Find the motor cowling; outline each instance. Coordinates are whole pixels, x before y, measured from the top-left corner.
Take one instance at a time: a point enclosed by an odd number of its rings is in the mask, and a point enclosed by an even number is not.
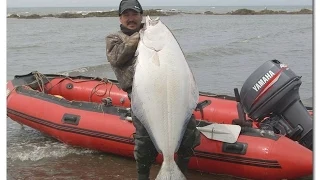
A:
[[[300,99],[299,88],[302,83],[301,76],[298,76],[286,65],[277,60],[272,60],[266,62],[250,75],[241,88],[240,99],[244,110],[252,120],[262,121],[268,117],[273,117],[278,116],[278,121],[277,125],[282,127],[285,131],[283,134],[290,138],[311,149],[312,149],[313,135],[313,125],[312,118]]]

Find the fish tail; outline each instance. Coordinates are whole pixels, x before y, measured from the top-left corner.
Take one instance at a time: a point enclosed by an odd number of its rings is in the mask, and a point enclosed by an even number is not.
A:
[[[165,161],[162,164],[161,168],[156,178],[156,180],[186,180],[186,178],[177,165],[174,161],[171,163],[169,163]]]

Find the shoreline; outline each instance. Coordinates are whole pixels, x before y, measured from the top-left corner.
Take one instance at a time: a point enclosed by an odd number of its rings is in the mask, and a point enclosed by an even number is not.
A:
[[[225,13],[216,13],[212,11],[207,11],[200,13],[191,13],[179,11],[172,10],[166,11],[159,9],[154,9],[144,10],[144,16],[168,16],[184,14],[195,15],[285,15],[306,14],[313,14],[313,11],[309,9],[304,8],[299,11],[282,11],[284,10],[277,11],[265,9],[260,11],[255,11],[250,9],[242,8],[244,9],[240,9],[233,11]],[[38,19],[50,17],[53,18],[79,18],[100,17],[119,17],[117,9],[116,11],[91,12],[83,14],[84,13],[68,13],[52,14],[40,15],[36,14],[26,15],[12,14],[6,17],[8,18],[25,19]]]

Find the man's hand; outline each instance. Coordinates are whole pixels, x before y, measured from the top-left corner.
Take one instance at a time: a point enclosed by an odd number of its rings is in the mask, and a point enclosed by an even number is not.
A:
[[[140,39],[140,35],[138,31],[130,36],[128,36],[122,33],[118,34],[112,34],[107,36],[106,41],[107,49],[106,47],[108,61],[109,61],[112,66],[117,67],[123,66],[125,64],[129,61],[133,61],[131,60],[138,54],[135,54],[137,49],[138,44]]]
[[[126,45],[133,47],[135,47],[135,49],[138,45],[140,39],[140,35],[139,32],[137,32],[135,33],[130,36],[128,36],[126,43]]]

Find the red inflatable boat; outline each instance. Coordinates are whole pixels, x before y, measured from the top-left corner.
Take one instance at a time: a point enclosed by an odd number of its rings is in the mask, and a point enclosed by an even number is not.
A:
[[[47,93],[53,95],[59,95],[68,100],[72,101],[72,100],[92,102],[101,103],[105,100],[109,100],[115,106],[130,107],[130,102],[126,92],[122,91],[117,85],[117,81],[108,79],[104,79],[92,77],[78,76],[74,77],[52,74],[39,75],[38,79],[43,85],[42,89],[38,87],[37,90],[43,90]],[[235,97],[204,92],[200,92],[198,107],[194,113],[197,119],[200,119],[212,122],[228,124],[232,124],[233,119],[238,119],[237,104]],[[21,86],[24,83],[29,84],[36,79],[37,73],[34,73],[34,75],[18,76],[12,81]],[[310,114],[314,114],[311,107],[307,107]],[[259,127],[259,123],[254,121],[254,127]],[[28,82],[27,76],[35,76],[28,80],[31,82]],[[12,87],[10,82],[7,87]]]
[[[13,120],[43,132],[67,144],[93,149],[129,157],[133,157],[133,149],[134,145],[133,138],[134,128],[131,122],[123,118],[127,113],[126,107],[129,107],[129,102],[125,93],[118,88],[116,81],[104,79],[85,77],[73,77],[58,75],[45,75],[35,72],[30,74],[16,77],[7,83],[7,115]],[[188,168],[208,173],[223,174],[252,179],[294,179],[312,174],[313,166],[312,151],[284,136],[272,133],[262,133],[266,131],[255,128],[245,128],[241,133],[236,143],[226,143],[208,139],[202,134],[200,146],[195,149],[195,155],[191,160]],[[195,112],[199,127],[208,125],[212,122],[229,123],[238,116],[236,107],[237,103],[231,97],[214,95],[209,93],[201,93],[200,104]],[[160,154],[157,159],[158,164],[163,161]]]

